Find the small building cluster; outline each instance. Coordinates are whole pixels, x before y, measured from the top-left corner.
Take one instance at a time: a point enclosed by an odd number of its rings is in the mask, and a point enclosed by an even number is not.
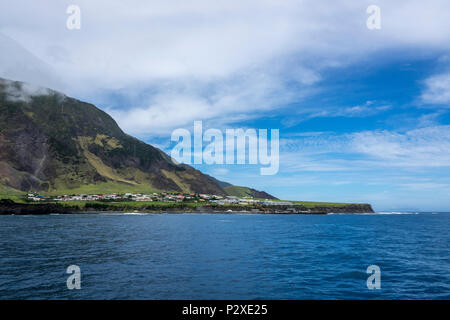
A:
[[[153,201],[174,202],[180,202],[190,198],[192,198],[188,195],[179,194],[161,193],[144,194],[140,193],[129,193],[121,194],[114,193],[110,194],[93,194],[67,195],[51,196],[35,194],[28,194],[28,200],[33,201],[142,201],[149,202]]]
[[[117,193],[107,194],[97,194],[91,195],[87,194],[50,196],[37,194],[32,193],[28,194],[28,200],[37,202],[40,201],[125,201],[148,202],[156,201],[163,202],[206,202],[219,205],[253,205],[276,206],[284,206],[293,205],[293,202],[254,199],[250,197],[223,196],[206,194],[198,194],[194,193],[186,194],[161,192],[163,193],[153,193],[149,194],[135,193],[115,194]]]

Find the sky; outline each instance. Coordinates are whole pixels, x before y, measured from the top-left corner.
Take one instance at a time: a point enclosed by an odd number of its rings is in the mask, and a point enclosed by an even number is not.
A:
[[[214,128],[224,131],[228,128],[280,129],[280,161],[278,174],[271,176],[260,175],[259,165],[194,165],[199,169],[222,180],[266,191],[282,199],[318,201],[371,203],[376,210],[450,211],[450,2],[442,0],[417,1],[353,0],[314,1],[310,0],[239,0],[141,1],[85,0],[57,1],[5,0],[0,3],[0,77],[24,81],[61,91],[70,96],[93,103],[113,116],[123,130],[169,153],[174,145],[170,135],[177,127],[192,130],[194,121],[203,121],[204,130]],[[381,29],[369,30],[366,25],[369,5],[377,5],[381,11]],[[68,29],[66,23],[70,15],[66,11],[70,4],[80,7],[80,29]]]

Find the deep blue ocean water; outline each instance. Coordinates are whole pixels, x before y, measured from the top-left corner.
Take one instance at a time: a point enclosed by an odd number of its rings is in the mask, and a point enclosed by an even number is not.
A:
[[[0,299],[450,299],[450,213],[421,213],[417,214],[319,215],[184,214],[96,214],[25,216],[0,216]],[[366,270],[369,265],[378,265],[381,270],[381,290],[369,290],[366,285],[367,276]],[[81,270],[81,290],[68,290],[66,267],[77,264]]]

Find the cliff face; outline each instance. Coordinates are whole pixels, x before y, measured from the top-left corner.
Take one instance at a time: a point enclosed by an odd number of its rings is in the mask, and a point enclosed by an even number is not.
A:
[[[193,192],[223,195],[228,195],[216,180],[187,165],[179,165],[172,162],[169,156],[160,150],[124,133],[110,116],[93,105],[66,96],[54,91],[29,85],[24,83],[0,79],[0,186],[26,191],[75,192],[88,193],[137,191],[142,192],[162,190],[180,192]]]
[[[344,206],[340,206],[332,207],[334,206],[326,207],[317,206],[312,209],[312,210],[317,212],[330,213],[374,213],[374,211],[370,204],[349,204]]]
[[[89,202],[84,204],[80,207],[76,206],[68,206],[57,203],[45,203],[33,204],[16,203],[11,200],[0,200],[0,215],[14,214],[17,215],[40,214],[63,213],[67,214],[85,212],[98,212],[102,211],[107,212],[127,211],[156,212],[189,212],[212,213],[230,213],[230,210],[235,213],[296,214],[314,214],[341,213],[369,213],[374,212],[369,204],[353,204],[337,207],[316,207],[307,209],[301,206],[288,207],[272,206],[257,207],[247,206],[206,206],[192,207],[182,203],[174,204],[169,204],[165,207],[155,206],[150,203],[145,206],[138,206],[131,208],[126,204],[97,203]]]

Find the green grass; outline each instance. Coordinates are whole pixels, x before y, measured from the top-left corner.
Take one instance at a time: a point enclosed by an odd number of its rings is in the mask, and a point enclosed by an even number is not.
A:
[[[299,205],[303,206],[307,208],[324,207],[343,207],[354,204],[356,203],[342,203],[328,202],[306,201],[301,201],[281,200],[269,200],[276,202],[291,202],[295,205]],[[225,191],[231,196],[244,197],[251,196],[251,192],[250,192],[249,188],[245,187],[235,186],[230,186],[225,188]],[[264,199],[259,199],[255,198],[255,200],[266,200]]]
[[[243,197],[251,197],[251,192],[249,188],[240,186],[230,186],[224,188],[225,192],[230,196]]]
[[[290,202],[294,204],[295,205],[299,205],[303,206],[307,208],[326,207],[343,207],[351,205],[366,205],[368,204],[358,203],[345,203],[327,202],[307,201],[284,200],[283,200],[271,200],[269,201],[278,202]]]
[[[145,193],[162,192],[147,186],[139,185],[130,185],[117,182],[102,183],[87,185],[74,189],[59,189],[55,191],[47,192],[39,192],[42,194],[52,196],[68,194],[68,195],[77,194],[98,194],[115,193],[119,194],[132,193]],[[172,202],[160,202],[156,201],[150,202],[122,201],[115,202],[91,201],[66,201],[64,202],[56,202],[63,206],[76,207],[82,210],[87,206],[98,204],[102,206],[117,207],[118,209],[133,210],[138,210],[145,207],[158,208],[188,207],[211,206],[215,206],[207,202],[184,202],[180,203]],[[277,202],[282,201],[288,201],[296,205],[302,206],[306,208],[329,207],[344,207],[350,205],[366,205],[364,204],[326,202],[306,201],[272,200]],[[0,185],[0,199],[9,199],[18,203],[22,203],[26,202],[26,193],[12,188]],[[244,197],[249,196],[249,191],[247,187],[232,186],[224,188],[227,193],[238,197]],[[228,207],[232,207],[236,205],[222,205]]]
[[[115,210],[120,211],[138,211],[143,209],[154,210],[162,210],[170,208],[194,208],[202,206],[207,206],[210,204],[204,203],[182,202],[178,203],[172,202],[160,202],[156,201],[148,202],[122,201],[118,202],[90,201],[67,201],[63,202],[56,202],[64,207],[78,208],[81,211],[86,209],[95,210],[107,210],[111,211]]]
[[[352,204],[350,203],[341,203],[323,202],[303,201],[290,201],[296,204],[301,205],[307,208],[322,207],[344,207]]]
[[[162,192],[148,185],[131,185],[123,183],[110,181],[111,182],[107,182],[95,184],[83,185],[77,188],[72,189],[66,188],[60,188],[47,192],[40,192],[40,194],[55,196],[57,195],[90,194],[106,194],[115,193],[119,194],[132,193],[147,193]]]
[[[18,203],[22,203],[26,201],[25,200],[27,194],[24,192],[11,188],[6,186],[0,185],[0,199],[9,199],[14,201]]]

